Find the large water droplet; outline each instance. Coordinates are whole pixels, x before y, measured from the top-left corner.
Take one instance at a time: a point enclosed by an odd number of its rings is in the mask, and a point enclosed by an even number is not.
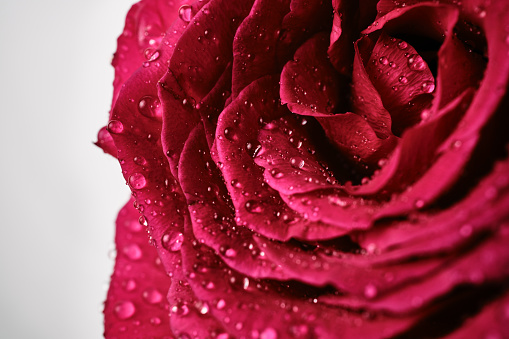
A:
[[[399,48],[403,50],[407,48],[408,46],[408,45],[405,41],[401,41],[397,44]]]
[[[114,309],[115,314],[119,319],[124,320],[129,318],[133,316],[136,310],[134,305],[132,302],[128,301],[122,301],[117,303]]]
[[[145,178],[143,174],[139,173],[133,173],[129,178],[128,182],[131,188],[139,190],[145,187],[147,183]]]
[[[219,310],[223,309],[226,305],[226,303],[224,299],[220,299],[220,301],[219,299],[216,305],[216,308]]]
[[[181,249],[184,238],[183,234],[179,232],[171,232],[170,230],[170,232],[163,235],[161,241],[163,247],[167,250],[173,252],[178,251]]]
[[[147,163],[146,159],[144,157],[140,156],[137,156],[133,158],[134,163],[140,166],[145,166]]]
[[[365,286],[364,293],[365,297],[369,299],[374,298],[377,294],[378,292],[376,286],[373,285],[373,284],[369,284]]]
[[[149,288],[143,292],[143,295],[142,295],[145,300],[146,301],[151,304],[155,304],[161,302],[163,298],[163,296],[157,289],[153,288]]]
[[[257,213],[255,214],[262,213],[264,210],[264,208],[261,202],[254,200],[250,200],[246,202],[245,205],[246,210],[250,213]]]
[[[137,285],[135,280],[133,279],[127,279],[123,284],[125,290],[129,292],[134,290],[135,289]]]
[[[403,76],[400,76],[398,80],[399,80],[400,83],[404,84],[408,83],[408,81],[407,77]]]
[[[183,4],[179,9],[179,18],[185,22],[190,22],[192,17],[192,6],[187,4]]]
[[[410,69],[417,71],[423,71],[426,67],[426,65],[423,59],[418,55],[411,55],[408,59],[408,65]]]
[[[154,317],[150,318],[150,323],[155,326],[160,325],[161,323],[161,319],[158,317]]]
[[[232,248],[228,248],[225,252],[224,255],[227,257],[232,258],[236,256],[237,254],[236,250]]]
[[[107,129],[110,133],[117,134],[118,134],[122,132],[124,128],[123,124],[120,121],[116,120],[112,120],[108,123],[107,128]]]
[[[150,47],[146,49],[145,49],[144,53],[145,57],[148,61],[154,61],[158,58],[160,54],[159,51],[154,48]]]
[[[305,162],[302,158],[298,157],[293,157],[290,159],[290,163],[292,167],[296,169],[300,169],[304,167],[305,163]]]
[[[142,256],[142,251],[140,247],[136,244],[129,244],[131,245],[127,245],[123,248],[123,252],[129,259],[133,260],[137,260],[141,258]]]
[[[233,141],[237,139],[237,136],[234,131],[233,128],[229,127],[227,127],[226,129],[225,127],[224,134],[227,140]]]
[[[265,329],[260,333],[259,339],[277,339],[278,337],[277,331],[273,328],[270,327]]]
[[[160,102],[158,98],[153,96],[143,96],[138,103],[138,109],[140,113],[141,114],[146,117],[152,118],[161,119],[162,115],[162,108]]]
[[[271,176],[276,179],[279,179],[283,177],[284,175],[283,171],[282,173],[278,168],[273,168],[270,172]]]
[[[432,93],[434,91],[435,87],[435,85],[433,81],[426,81],[422,83],[421,87],[423,91],[423,92],[428,93]]]
[[[249,141],[246,143],[245,148],[248,154],[253,158],[259,153],[262,147],[260,143],[256,140],[252,140],[254,141]]]

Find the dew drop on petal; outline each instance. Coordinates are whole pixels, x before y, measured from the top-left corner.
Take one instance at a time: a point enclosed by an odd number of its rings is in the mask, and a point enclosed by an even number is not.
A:
[[[185,22],[190,22],[192,17],[192,6],[188,4],[183,4],[179,9],[179,18]]]
[[[282,172],[277,168],[273,168],[270,172],[271,176],[276,179],[279,179],[283,177],[284,176],[283,172]]]
[[[123,252],[129,259],[133,260],[137,260],[141,258],[142,256],[142,251],[140,247],[136,244],[129,244],[131,245],[127,245],[123,248]]]
[[[245,148],[248,154],[253,158],[257,157],[256,156],[260,151],[262,147],[260,143],[256,140],[252,141],[249,141],[246,143]]]
[[[140,156],[137,156],[133,158],[134,163],[140,166],[145,166],[147,163],[146,159],[144,157]]]
[[[145,49],[144,53],[145,57],[148,61],[153,61],[157,60],[160,54],[155,48],[150,47],[146,49]]]
[[[139,173],[133,173],[129,178],[128,182],[131,188],[138,190],[143,188],[145,187],[147,183],[145,178],[143,174]]]
[[[163,300],[163,296],[157,289],[153,288],[149,288],[145,290],[142,295],[145,301],[151,304],[155,304],[160,302]]]
[[[132,302],[128,301],[122,301],[117,303],[114,309],[115,314],[119,319],[124,320],[129,318],[133,316],[136,310],[134,305]]]
[[[224,299],[220,299],[220,301],[219,299],[216,305],[216,308],[219,310],[223,309],[226,305],[226,303]]]
[[[408,46],[408,45],[405,41],[401,41],[397,44],[399,48],[403,50],[407,48]]]
[[[259,339],[277,339],[278,337],[277,331],[274,328],[268,327],[261,332],[259,336]]]
[[[169,232],[165,234],[164,234],[161,239],[162,246],[167,250],[171,252],[179,251],[181,249],[184,238],[183,234],[179,232]]]
[[[403,76],[400,76],[398,79],[400,83],[404,84],[408,83],[408,81],[407,77]]]
[[[151,118],[161,119],[162,117],[162,109],[161,104],[158,98],[153,96],[143,96],[138,103],[138,110],[140,114],[146,117]]]
[[[135,289],[137,285],[135,280],[133,279],[129,279],[125,281],[123,285],[125,290],[129,292],[134,290]]]
[[[237,254],[236,250],[232,248],[230,248],[225,251],[225,256],[231,258],[235,257]]]
[[[374,298],[377,294],[378,292],[376,286],[373,285],[373,284],[369,284],[365,286],[364,293],[365,297],[369,299]]]
[[[150,323],[155,326],[156,326],[160,324],[161,324],[161,319],[158,317],[153,317],[151,318],[150,319]]]
[[[304,167],[305,163],[305,161],[301,158],[297,157],[293,157],[290,159],[290,163],[293,168],[300,169]]]
[[[245,203],[245,207],[248,212],[256,214],[261,213],[264,211],[263,205],[258,201],[252,200],[250,200]]]
[[[122,132],[124,128],[123,124],[120,121],[116,120],[112,120],[108,123],[107,128],[107,129],[110,133],[117,134],[118,134]]]
[[[421,87],[423,91],[423,92],[428,93],[432,93],[434,91],[435,87],[434,82],[432,81],[426,81],[422,83]]]

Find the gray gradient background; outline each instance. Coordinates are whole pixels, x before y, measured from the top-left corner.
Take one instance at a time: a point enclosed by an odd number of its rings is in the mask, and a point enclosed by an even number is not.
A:
[[[134,0],[96,0],[76,1],[54,0],[0,0],[0,226],[0,338],[5,339],[93,339],[102,337],[103,323],[101,311],[113,262],[107,255],[113,245],[114,223],[117,212],[129,197],[118,163],[92,144],[100,127],[106,124],[112,92],[113,70],[109,63],[116,46],[116,37],[121,33],[126,13]]]

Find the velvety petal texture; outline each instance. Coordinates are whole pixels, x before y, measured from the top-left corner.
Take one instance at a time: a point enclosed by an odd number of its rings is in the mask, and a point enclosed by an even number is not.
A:
[[[486,338],[509,339],[509,138],[506,130],[509,125],[509,2],[502,0],[358,0],[197,0],[193,2],[143,0],[131,8],[113,60],[116,74],[109,123],[99,131],[96,145],[117,159],[133,196],[117,216],[116,261],[104,310],[106,338],[208,338],[225,339],[346,338]]]

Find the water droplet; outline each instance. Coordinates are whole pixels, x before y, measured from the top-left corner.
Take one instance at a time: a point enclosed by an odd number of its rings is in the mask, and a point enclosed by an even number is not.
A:
[[[388,57],[383,56],[379,58],[379,63],[383,65],[387,65],[389,62],[387,58]]]
[[[188,314],[189,312],[189,308],[186,303],[178,303],[171,308],[171,312],[180,316],[184,316]]]
[[[146,49],[145,49],[144,53],[145,57],[148,61],[153,61],[157,60],[160,54],[155,48],[150,47]]]
[[[277,168],[273,168],[270,172],[271,176],[276,179],[279,179],[283,177],[284,176],[283,172],[282,172]]]
[[[248,154],[253,158],[257,157],[256,156],[260,151],[262,147],[260,143],[256,140],[252,141],[249,141],[246,143],[245,148]]]
[[[307,338],[309,334],[309,328],[307,325],[303,324],[299,325],[294,325],[289,328],[291,329],[289,329],[292,336],[292,338]]]
[[[245,205],[246,210],[250,213],[262,213],[264,210],[263,204],[258,201],[252,200],[250,200],[246,202]]]
[[[120,121],[116,120],[112,120],[108,123],[107,128],[108,132],[115,134],[118,134],[122,132],[124,128],[123,124]]]
[[[114,311],[116,315],[119,319],[124,320],[129,318],[133,316],[136,310],[134,305],[132,302],[128,301],[122,301],[117,303],[114,309]]]
[[[459,232],[461,236],[465,237],[469,237],[472,233],[473,229],[471,225],[470,224],[466,224],[461,227]]]
[[[426,67],[426,65],[423,59],[418,55],[411,55],[408,59],[408,65],[410,69],[417,71],[423,71]]]
[[[178,251],[181,249],[184,238],[183,234],[179,232],[171,232],[170,230],[170,232],[163,235],[161,241],[163,247],[167,250],[173,252]]]
[[[230,248],[226,250],[224,254],[225,254],[226,257],[232,258],[236,256],[237,254],[236,250],[232,249],[234,248]]]
[[[138,190],[143,188],[145,187],[147,183],[145,178],[143,174],[139,173],[133,173],[129,178],[128,182],[131,188]]]
[[[162,108],[160,102],[158,98],[153,96],[145,96],[140,99],[140,100],[138,104],[138,109],[140,113],[141,114],[146,117],[151,118],[161,119],[162,115]]]
[[[144,157],[140,156],[137,156],[133,158],[134,163],[140,166],[145,166],[147,163],[146,159]]]
[[[216,305],[216,308],[219,310],[223,309],[226,305],[226,303],[224,299],[220,299],[220,301],[219,299]]]
[[[301,158],[297,157],[293,157],[290,159],[290,163],[292,167],[296,169],[300,169],[304,167],[305,163],[305,161]]]
[[[399,82],[403,84],[409,83],[408,82],[408,81],[407,77],[403,76],[400,76],[398,79]]]
[[[226,129],[225,127],[224,134],[225,136],[228,140],[233,141],[237,139],[237,137],[232,128],[231,127],[227,127]]]
[[[417,199],[419,200],[416,200],[414,206],[415,204],[415,207],[419,209],[423,207],[424,207],[425,203],[425,201],[421,199]]]
[[[423,91],[423,92],[428,93],[432,93],[434,91],[435,87],[435,85],[433,81],[426,81],[422,83],[421,87]]]
[[[158,317],[151,317],[153,318],[149,318],[151,319],[149,320],[151,324],[156,326],[160,324],[161,324],[161,319]]]
[[[137,285],[135,280],[133,279],[129,279],[125,281],[123,285],[125,290],[129,292],[134,290],[135,289]]]
[[[129,259],[133,260],[137,260],[141,258],[142,256],[142,251],[140,247],[136,244],[129,244],[131,245],[127,245],[123,248],[123,252]]]
[[[373,285],[373,284],[369,284],[365,286],[364,293],[365,297],[369,299],[374,298],[377,294],[378,292],[376,286]]]
[[[277,339],[278,337],[277,331],[273,328],[269,328],[271,327],[264,329],[260,334],[259,339]]]
[[[407,48],[408,46],[408,45],[405,41],[401,41],[397,44],[399,48],[403,50]]]
[[[187,4],[183,4],[179,9],[179,18],[185,22],[190,22],[192,17],[192,6]]]
[[[249,288],[249,284],[250,284],[249,278],[245,277],[243,280],[243,289],[245,289],[245,290]]]
[[[149,288],[145,290],[142,295],[146,302],[150,303],[151,304],[155,304],[160,302],[163,300],[163,296],[157,289],[153,288]]]

